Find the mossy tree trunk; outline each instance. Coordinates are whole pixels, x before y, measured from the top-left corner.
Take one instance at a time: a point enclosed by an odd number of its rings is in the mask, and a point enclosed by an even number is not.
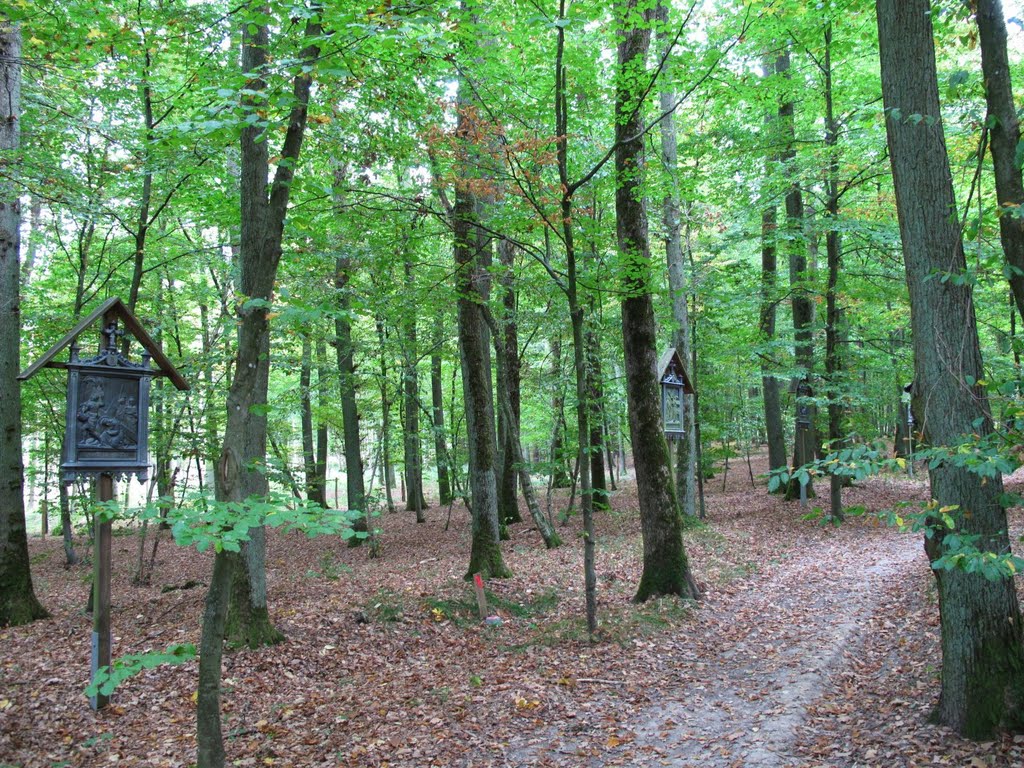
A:
[[[457,159],[460,177],[456,182],[455,199],[452,216],[460,357],[463,382],[469,466],[469,481],[472,510],[472,539],[467,578],[478,572],[485,578],[504,578],[512,575],[504,562],[500,546],[500,531],[497,502],[497,468],[495,424],[490,371],[489,336],[481,311],[486,304],[489,279],[485,267],[490,263],[491,238],[480,227],[481,203],[473,189],[487,182],[486,160],[481,160],[487,149],[474,143],[474,137],[481,133],[476,119],[479,112],[472,96],[473,90],[463,74],[458,89],[456,134],[459,155]],[[462,9],[469,24],[476,25],[477,3],[473,0],[462,0]]]
[[[643,570],[635,599],[640,602],[654,596],[672,594],[695,599],[700,593],[689,567],[682,536],[682,519],[674,490],[667,446],[662,427],[660,390],[656,376],[657,338],[651,289],[652,266],[649,245],[647,220],[642,193],[644,154],[642,110],[636,95],[644,92],[642,85],[648,77],[644,63],[650,45],[650,12],[638,12],[638,0],[630,0],[619,5],[618,82],[616,94],[615,150],[617,239],[623,287],[622,320],[628,414],[633,450],[643,543]]]

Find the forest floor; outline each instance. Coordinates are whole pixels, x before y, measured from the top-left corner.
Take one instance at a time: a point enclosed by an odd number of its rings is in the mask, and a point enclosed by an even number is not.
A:
[[[612,498],[612,511],[597,515],[601,642],[589,643],[584,622],[580,520],[575,516],[559,528],[567,545],[548,552],[530,523],[515,524],[503,549],[514,578],[488,583],[488,598],[502,625],[482,626],[471,586],[463,580],[470,535],[467,511],[431,508],[423,525],[406,512],[380,517],[385,550],[377,560],[336,540],[270,534],[268,548],[269,605],[287,641],[271,648],[225,655],[223,710],[229,766],[402,766],[729,766],[756,768],[779,766],[1024,766],[1024,737],[1008,735],[990,743],[969,743],[925,721],[937,697],[940,660],[935,592],[919,534],[899,534],[866,515],[835,529],[804,520],[800,506],[768,495],[760,478],[754,488],[746,465],[733,463],[723,488],[722,474],[707,483],[708,523],[685,534],[691,564],[706,594],[699,605],[667,598],[636,607],[631,601],[640,574],[641,548],[634,491],[628,482]],[[194,762],[196,662],[151,669],[121,684],[107,709],[94,714],[85,698],[92,621],[82,612],[88,593],[88,566],[64,567],[60,540],[30,540],[36,590],[53,618],[0,633],[0,768],[125,765],[180,768]],[[211,558],[161,540],[151,587],[132,586],[139,533],[129,530],[114,538],[113,618],[116,655],[196,642]],[[846,502],[876,511],[927,495],[924,480],[892,477],[873,479],[845,492]],[[1020,535],[1021,513],[1014,510],[1014,535]]]

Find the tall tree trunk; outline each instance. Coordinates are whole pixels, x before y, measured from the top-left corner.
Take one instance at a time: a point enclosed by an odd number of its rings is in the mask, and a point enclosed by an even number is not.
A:
[[[616,94],[615,147],[617,244],[622,264],[622,324],[627,397],[644,551],[643,571],[635,599],[642,602],[653,596],[671,594],[694,598],[700,593],[691,572],[682,539],[682,521],[672,481],[667,445],[662,428],[659,385],[656,379],[657,339],[650,282],[652,268],[649,250],[647,218],[641,189],[644,154],[642,107],[635,97],[647,75],[643,64],[650,44],[649,13],[639,14],[636,0],[629,0],[619,5],[618,80]]]
[[[915,364],[913,408],[927,443],[936,447],[955,446],[993,431],[985,388],[977,382],[984,377],[970,283],[932,279],[936,271],[964,273],[966,265],[941,118],[930,0],[876,0],[882,82],[889,150],[910,300]],[[989,581],[980,572],[937,570],[942,646],[941,692],[934,719],[970,738],[989,738],[1000,725],[1022,723],[1021,696],[1024,691],[1024,656],[1020,613],[1014,582],[1008,578]],[[982,553],[1010,552],[1001,476],[983,478],[949,460],[929,469],[932,500],[952,514],[958,537],[973,536]],[[931,561],[949,552],[953,541],[939,521],[935,533],[924,545]]]
[[[472,541],[467,578],[478,572],[485,578],[503,578],[512,575],[504,562],[501,550],[497,497],[495,424],[490,374],[488,332],[482,316],[482,307],[486,304],[488,279],[485,270],[491,243],[480,227],[480,203],[472,188],[475,163],[470,159],[478,152],[473,143],[479,128],[474,124],[477,111],[469,84],[463,74],[459,82],[456,136],[459,143],[459,173],[452,216],[458,316],[458,331],[466,417],[472,511]],[[476,23],[477,3],[472,0],[462,0],[461,6],[471,25]]]
[[[402,370],[404,410],[405,414],[403,439],[405,480],[407,491],[406,509],[416,513],[417,522],[425,523],[424,511],[426,504],[423,492],[422,449],[419,427],[420,400],[419,395],[417,331],[415,311],[409,311],[403,319],[403,363]],[[414,296],[415,278],[410,254],[406,253],[404,257],[405,288],[407,296]]]
[[[60,514],[63,544],[65,555],[65,566],[77,565],[81,561],[74,548],[72,516],[68,485],[61,479],[58,484]],[[64,455],[64,444],[62,439],[60,456]]]
[[[572,484],[567,465],[568,459],[565,444],[566,425],[564,404],[565,398],[562,368],[562,351],[561,336],[557,334],[551,341],[551,365],[550,378],[553,387],[551,408],[553,421],[550,454],[551,480],[553,488],[565,488]]]
[[[562,542],[557,532],[542,512],[532,487],[532,483],[523,453],[518,427],[518,420],[513,413],[511,393],[509,389],[499,387],[497,391],[498,397],[498,406],[505,415],[506,423],[510,432],[509,449],[512,453],[512,465],[516,468],[531,517],[548,549],[557,548]],[[499,379],[509,365],[508,346],[501,340],[508,339],[485,306],[483,310],[484,319],[487,323],[494,341],[496,363]]]
[[[329,378],[329,371],[327,362],[326,341],[322,336],[317,340],[316,349],[316,356],[318,380],[316,389],[320,416],[317,421],[315,455],[315,484],[319,491],[319,496],[317,500],[324,508],[328,508],[327,495],[327,473],[328,441],[329,435],[327,422],[322,415],[327,413],[330,406],[327,385]]]
[[[312,342],[308,335],[304,335],[302,341],[300,372],[300,386],[301,434],[306,497],[310,501],[326,506],[325,488],[321,477],[318,473],[318,456],[316,450],[312,408],[312,376],[313,358]]]
[[[205,600],[200,642],[196,717],[197,725],[197,768],[223,768],[225,760],[220,712],[220,684],[225,628],[234,570],[242,568],[240,555],[224,549],[215,555],[213,569]]]
[[[1001,242],[1008,269],[1009,284],[1019,312],[1024,313],[1024,221],[1017,206],[1024,205],[1024,185],[1018,151],[1021,137],[1017,109],[1014,99],[1007,47],[1007,32],[1001,0],[976,0],[976,20],[979,32],[983,77],[988,114],[991,119],[987,121],[998,203]]]
[[[564,288],[569,308],[573,342],[573,358],[576,388],[577,452],[584,540],[584,576],[586,615],[589,637],[595,639],[597,627],[596,544],[589,449],[591,436],[588,424],[590,414],[588,361],[585,340],[585,323],[584,306],[579,297],[579,284],[574,236],[573,191],[578,184],[570,184],[568,173],[568,103],[567,74],[565,64],[565,25],[558,24],[556,61],[555,118],[556,135],[561,138],[557,145],[556,158],[562,195],[560,206],[562,237],[566,255],[566,276]],[[559,18],[566,19],[567,0],[559,0]]]
[[[5,394],[0,400],[0,627],[25,624],[48,615],[35,597],[31,578],[25,516],[20,383],[17,379],[20,365],[21,323],[20,308],[20,203],[17,191],[4,178],[0,178],[0,381],[4,382]],[[14,155],[20,144],[21,28],[0,12],[0,153]]]
[[[435,320],[431,359],[431,384],[433,428],[439,496],[439,504],[447,505],[454,499],[449,474],[449,456],[447,448],[444,414],[442,371],[442,349],[444,337],[444,310],[438,310]]]
[[[518,523],[522,520],[518,505],[517,482],[518,476],[512,435],[519,432],[519,420],[521,411],[520,370],[514,265],[515,257],[515,246],[508,240],[503,238],[498,241],[498,253],[501,270],[500,284],[503,313],[501,327],[502,339],[495,339],[495,344],[503,344],[504,365],[496,380],[499,403],[503,396],[500,390],[505,389],[510,406],[510,413],[516,420],[516,425],[508,425],[506,409],[499,407],[497,416],[500,462],[498,486],[498,499],[499,519],[506,524]]]
[[[593,503],[594,507],[604,510],[609,508],[609,494],[605,466],[604,442],[602,427],[604,416],[603,404],[604,400],[599,338],[591,323],[587,328],[585,336],[587,371],[587,404],[588,410],[590,469]],[[595,314],[591,303],[591,317]]]
[[[339,395],[342,411],[346,482],[346,505],[348,509],[364,512],[366,507],[360,441],[359,417],[356,398],[354,351],[354,344],[352,336],[350,282],[352,267],[351,259],[346,255],[339,255],[336,260],[335,277],[336,300],[339,311],[335,317],[335,345],[339,375]]]
[[[779,120],[787,146],[781,157],[789,183],[785,198],[786,220],[786,239],[788,256],[791,305],[794,330],[795,364],[799,372],[795,385],[802,381],[810,383],[813,372],[813,338],[814,304],[809,291],[808,246],[804,231],[805,217],[802,191],[796,162],[794,114],[795,104],[791,93],[787,93],[779,109]],[[794,431],[793,466],[798,467],[813,461],[815,457],[814,440],[804,439],[806,430],[797,424]],[[789,51],[785,50],[778,58],[775,69],[785,80],[787,89],[791,88],[790,82],[792,78]],[[786,492],[786,499],[799,498],[801,484],[795,479],[789,483]],[[814,435],[815,411],[813,404],[808,404],[811,426],[809,432]],[[808,498],[814,495],[813,486],[809,481],[806,486]]]
[[[838,304],[838,283],[842,260],[841,236],[837,226],[840,207],[838,141],[839,126],[834,113],[831,55],[832,49],[832,27],[829,21],[824,30],[825,49],[822,69],[825,81],[825,144],[831,153],[826,181],[826,212],[829,224],[826,239],[828,274],[826,293],[826,339],[825,364],[828,404],[828,437],[831,452],[839,450],[845,437],[842,428],[842,359],[840,345],[840,322],[841,310]],[[830,507],[832,520],[843,519],[842,492],[845,478],[833,473],[830,477]]]
[[[662,216],[665,235],[665,247],[673,316],[672,343],[683,361],[689,361],[691,357],[690,325],[687,300],[688,296],[683,245],[682,207],[677,168],[678,158],[674,108],[678,101],[678,95],[668,86],[660,92],[660,107],[664,116],[660,122],[661,144],[661,159],[668,178],[667,190],[662,202]],[[676,482],[677,496],[684,514],[689,517],[696,516],[696,488],[697,457],[696,430],[692,395],[684,395],[685,434],[680,444]],[[670,61],[669,54],[674,41],[668,26],[668,7],[664,0],[659,0],[656,12],[658,27],[658,41],[663,47],[666,61]],[[690,378],[693,382],[695,372],[690,370]],[[668,76],[665,82],[672,82]]]
[[[227,403],[227,414],[217,499],[224,502],[238,502],[266,496],[269,487],[262,470],[267,454],[267,416],[266,411],[270,358],[269,309],[281,254],[283,233],[292,183],[306,126],[313,65],[319,54],[317,41],[322,33],[318,16],[312,16],[307,22],[305,34],[309,43],[298,58],[306,64],[292,82],[293,104],[273,181],[269,186],[269,149],[262,125],[247,125],[241,131],[241,235],[239,255],[240,294],[248,298],[238,306],[238,343]],[[226,630],[233,643],[254,647],[279,641],[283,636],[271,624],[266,603],[265,562],[265,531],[255,528],[243,550],[245,567],[236,569]],[[241,69],[249,78],[243,104],[254,110],[265,109],[267,85],[263,77],[269,60],[269,25],[243,22]],[[238,473],[229,478],[224,472]]]
[[[334,281],[336,313],[334,323],[335,338],[334,342],[339,380],[339,396],[342,413],[346,484],[346,505],[348,509],[363,513],[353,522],[353,528],[358,532],[367,533],[367,526],[365,521],[366,505],[361,448],[359,416],[356,396],[355,349],[352,332],[353,318],[351,281],[355,266],[354,261],[345,244],[340,244],[335,261]],[[344,168],[335,167],[333,175],[335,215],[341,217],[343,210],[341,195],[345,172]],[[362,541],[362,537],[354,536],[349,539],[349,546],[358,546]]]
[[[139,210],[133,234],[135,243],[132,274],[127,305],[131,312],[135,313],[144,272],[145,248],[149,230],[153,222],[150,213],[153,183],[153,167],[151,155],[151,149],[154,138],[154,117],[152,93],[150,82],[151,56],[150,47],[146,39],[146,30],[142,29],[141,59],[142,63],[141,82],[142,110],[144,134],[143,141],[143,163],[142,184],[139,196]],[[123,342],[126,352],[131,339],[127,333]]]
[[[376,318],[376,327],[380,349],[379,359],[380,363],[379,386],[381,402],[381,450],[382,462],[381,467],[386,499],[387,511],[392,514],[396,509],[392,493],[392,489],[394,485],[394,475],[391,454],[391,400],[386,348],[387,332],[384,317],[379,314]]]
[[[778,213],[776,205],[766,205],[762,212],[761,231],[761,287],[759,328],[762,342],[770,346],[775,339],[778,301],[777,273]],[[769,350],[760,355],[766,436],[768,447],[769,471],[784,469],[787,463],[779,381],[775,374],[776,367],[771,360],[773,356]],[[766,79],[775,72],[775,63],[768,60],[763,67]],[[766,125],[772,125],[775,119],[770,116],[766,119]]]

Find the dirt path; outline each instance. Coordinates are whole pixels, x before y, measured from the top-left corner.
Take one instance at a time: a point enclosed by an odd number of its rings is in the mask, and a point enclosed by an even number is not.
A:
[[[700,609],[700,616],[689,637],[668,639],[653,656],[652,663],[663,667],[651,680],[658,690],[647,692],[647,702],[635,708],[610,696],[606,706],[619,709],[619,729],[611,740],[596,721],[567,730],[551,729],[551,742],[544,746],[534,733],[532,745],[514,753],[509,765],[568,764],[585,756],[588,765],[679,766],[766,768],[809,765],[798,752],[798,731],[805,721],[807,710],[856,654],[860,631],[874,619],[887,594],[896,593],[926,566],[918,537],[853,528],[815,533],[807,546],[726,592],[711,593]],[[608,752],[623,743],[628,749]]]
[[[772,569],[763,581],[748,582],[740,593],[712,600],[706,609],[715,616],[708,623],[721,627],[720,643],[701,643],[699,666],[705,670],[699,683],[686,673],[680,675],[681,702],[669,697],[665,704],[645,711],[636,730],[636,744],[642,753],[645,747],[676,765],[727,766],[742,765],[748,768],[774,768],[802,763],[794,751],[796,730],[804,721],[807,707],[817,699],[833,674],[845,666],[845,652],[855,648],[857,631],[876,613],[884,592],[896,589],[925,564],[917,537],[893,535],[875,542],[871,549],[844,556],[833,539]],[[693,647],[682,646],[679,651],[687,654]],[[658,759],[639,764],[660,764]]]

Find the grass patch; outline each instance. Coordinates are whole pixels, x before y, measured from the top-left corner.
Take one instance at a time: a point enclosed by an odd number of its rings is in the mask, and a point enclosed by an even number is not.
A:
[[[49,551],[42,551],[35,554],[30,557],[30,565],[38,565],[45,562],[51,555],[53,553]],[[0,764],[0,768],[4,768],[4,764]]]
[[[505,646],[506,650],[525,652],[537,647],[555,647],[566,644],[588,642],[589,638],[585,616],[573,616],[556,619],[552,621],[531,625],[532,630],[524,642]]]
[[[329,551],[321,554],[318,564],[318,568],[309,568],[304,575],[308,578],[322,578],[329,581],[337,581],[342,574],[348,574],[352,572],[352,568],[343,562],[338,562],[334,553]]]
[[[519,619],[530,619],[550,614],[560,601],[560,597],[556,589],[549,589],[539,594],[531,595],[523,602],[506,597],[485,589],[485,595],[489,609],[495,613],[501,613]],[[480,619],[475,594],[471,592],[463,597],[448,599],[431,597],[424,600],[423,604],[426,611],[437,621],[450,620],[458,626],[465,626],[477,623]]]
[[[390,590],[380,590],[374,597],[365,604],[364,613],[372,620],[382,622],[397,622],[404,619],[406,611],[404,601],[400,595]]]

